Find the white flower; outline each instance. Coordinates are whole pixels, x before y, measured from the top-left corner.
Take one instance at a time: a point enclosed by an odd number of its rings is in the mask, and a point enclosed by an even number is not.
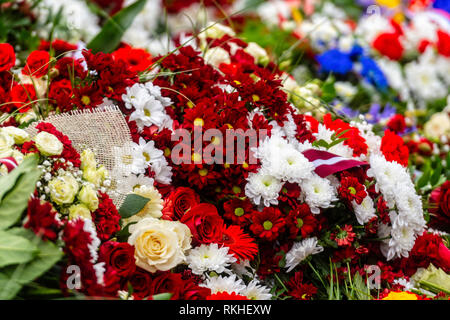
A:
[[[127,242],[135,247],[135,253],[136,265],[150,272],[163,271],[167,271],[173,268],[179,264],[185,262],[185,251],[190,248],[191,233],[188,227],[178,221],[172,221],[160,220],[148,217],[142,219],[135,224],[131,225],[129,229],[131,234]]]
[[[278,202],[279,191],[281,190],[283,183],[278,179],[269,174],[265,170],[261,170],[256,173],[250,173],[247,179],[248,181],[245,187],[245,194],[251,201],[257,205],[263,205],[268,207],[272,204],[276,205]]]
[[[361,203],[361,204],[358,205],[355,200],[352,201],[352,205],[358,222],[362,225],[366,223],[372,219],[374,217],[376,217],[374,205],[373,201],[370,196],[366,196]]]
[[[330,181],[324,178],[319,177],[316,173],[310,178],[305,180],[300,184],[302,191],[301,195],[304,199],[306,203],[310,206],[312,213],[316,214],[320,213],[319,208],[327,208],[332,206],[333,201],[337,200],[335,188],[331,185]]]
[[[13,151],[12,147],[14,144],[14,138],[6,132],[4,131],[0,131],[0,158],[9,157],[10,157]]]
[[[299,242],[295,242],[292,247],[286,255],[286,268],[288,268],[287,273],[294,269],[297,265],[310,255],[316,254],[322,252],[324,248],[319,245],[316,236],[311,238],[304,239]]]
[[[200,275],[207,271],[213,271],[219,274],[225,272],[230,274],[230,270],[227,269],[230,265],[236,261],[236,258],[232,255],[228,253],[229,248],[225,246],[219,248],[217,242],[212,244],[203,244],[195,248],[190,250],[189,254],[186,258],[186,262],[188,263],[188,267],[191,269],[194,274]]]
[[[17,128],[18,127],[8,126],[0,129],[2,131],[8,134],[12,137],[14,138],[14,142],[17,144],[22,144],[29,139],[29,135],[25,130]]]
[[[155,163],[161,162],[166,160],[163,155],[163,151],[156,148],[154,141],[146,142],[141,136],[138,143],[140,144],[132,143],[133,151],[133,157],[132,172],[136,174],[145,173],[146,168],[150,165],[157,164]]]
[[[241,294],[247,288],[242,280],[243,279],[238,279],[234,274],[226,277],[218,276],[212,277],[208,277],[204,283],[199,286],[210,288],[212,294],[223,292]]]
[[[261,285],[259,281],[255,279],[254,279],[248,283],[246,288],[242,291],[242,295],[245,295],[248,299],[253,300],[271,300],[272,296],[270,292],[270,288],[267,287],[263,285]]]
[[[230,57],[227,51],[220,47],[213,47],[215,48],[208,49],[204,55],[204,58],[205,62],[216,67],[220,67],[218,66],[223,63],[228,64],[231,62]]]
[[[49,132],[42,131],[37,134],[34,138],[34,140],[38,149],[43,155],[48,156],[59,155],[62,153],[63,149],[63,145],[57,137],[52,134],[48,133]]]
[[[329,151],[327,152],[333,153],[342,157],[347,158],[352,158],[353,156],[353,149],[348,146],[347,146],[342,143],[340,143],[332,147],[327,150],[322,147],[318,149]],[[330,130],[323,125],[324,124],[319,124],[318,128],[318,132],[313,134],[316,138],[318,140],[323,140],[327,142],[327,143],[331,143],[332,141],[331,137],[337,132]]]

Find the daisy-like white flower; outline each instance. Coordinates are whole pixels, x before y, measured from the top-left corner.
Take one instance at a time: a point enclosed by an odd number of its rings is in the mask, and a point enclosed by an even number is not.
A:
[[[132,191],[136,188],[138,188],[142,186],[150,187],[154,185],[154,179],[148,177],[143,174],[136,175],[132,174],[130,174],[130,175],[122,177],[117,181],[117,185],[116,190],[121,193],[123,194],[127,194]]]
[[[132,86],[127,88],[126,89],[126,93],[122,95],[122,99],[125,104],[126,109],[143,109],[145,105],[150,98],[150,95],[148,91],[145,87],[145,85],[138,83],[137,83]]]
[[[241,294],[246,288],[246,286],[242,280],[238,278],[234,275],[223,277],[221,276],[207,277],[206,281],[202,284],[200,286],[209,288],[211,290],[211,294],[222,292]]]
[[[272,297],[272,295],[269,288],[263,285],[261,285],[259,281],[255,279],[254,279],[248,283],[246,288],[242,291],[242,295],[245,295],[248,299],[253,300],[270,300]]]
[[[224,272],[231,273],[227,268],[233,263],[236,262],[236,258],[232,255],[228,253],[228,247],[224,246],[219,248],[218,244],[214,243],[207,245],[203,244],[191,250],[186,258],[189,267],[194,274],[200,275],[207,271],[213,271],[219,274]]]
[[[294,243],[294,244],[290,250],[286,255],[286,268],[288,268],[287,273],[294,269],[297,265],[310,255],[316,254],[321,252],[325,249],[319,245],[316,236],[311,238],[303,239],[302,241]]]
[[[145,170],[151,165],[166,161],[163,155],[163,151],[156,148],[154,141],[147,142],[141,137],[138,144],[134,143],[132,144],[133,150],[133,160],[132,169],[133,173],[138,174],[145,173]]]
[[[247,179],[248,181],[245,187],[245,194],[254,204],[259,205],[270,206],[271,204],[276,205],[278,204],[278,199],[280,189],[281,190],[283,183],[278,179],[269,174],[265,170],[261,170],[256,173],[250,173]]]
[[[307,179],[302,181],[301,186],[302,192],[302,196],[311,209],[312,213],[316,214],[320,213],[320,208],[327,208],[332,206],[333,201],[337,200],[335,188],[331,184],[329,180],[322,178],[315,174],[313,174],[312,178]]]

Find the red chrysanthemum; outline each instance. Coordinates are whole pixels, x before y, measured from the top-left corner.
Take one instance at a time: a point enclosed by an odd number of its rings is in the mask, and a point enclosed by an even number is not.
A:
[[[303,283],[303,274],[301,271],[297,271],[290,279],[286,286],[288,290],[287,294],[297,300],[310,300],[317,292],[317,288],[311,284]]]
[[[331,239],[336,241],[339,247],[340,246],[349,246],[354,240],[356,235],[353,231],[353,227],[350,225],[346,225],[342,228],[338,226],[338,230],[337,231],[332,233],[331,235]]]
[[[311,212],[309,206],[305,203],[299,205],[290,211],[286,220],[286,221],[290,236],[290,238],[295,238],[300,234],[302,238],[306,238],[315,231],[318,225],[318,221]]]
[[[340,197],[350,203],[354,200],[357,204],[361,204],[364,199],[367,195],[364,185],[359,182],[357,178],[350,176],[343,176],[340,182],[341,184],[338,190]]]
[[[257,236],[268,241],[274,241],[284,229],[285,225],[285,220],[281,212],[278,208],[270,207],[265,207],[262,212],[256,211],[252,214],[252,223],[249,229]]]
[[[227,201],[223,204],[224,210],[224,218],[231,220],[233,224],[239,225],[243,227],[248,225],[250,222],[250,218],[254,210],[253,206],[248,199],[242,200],[238,198],[234,198]]]
[[[32,230],[35,234],[39,235],[42,239],[47,240],[55,241],[58,236],[58,232],[63,223],[56,219],[57,212],[49,202],[44,202],[37,198],[33,198],[29,200],[28,205],[26,223],[25,221],[24,227]]]

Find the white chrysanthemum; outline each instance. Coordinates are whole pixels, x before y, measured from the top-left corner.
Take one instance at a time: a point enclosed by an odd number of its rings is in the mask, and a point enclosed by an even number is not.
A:
[[[314,169],[313,164],[307,160],[302,153],[292,147],[284,150],[279,153],[272,153],[269,158],[267,165],[265,162],[263,165],[271,175],[283,181],[287,181],[291,183],[300,183],[303,179],[307,179],[312,177],[312,173]]]
[[[343,144],[344,143],[340,143],[328,149],[321,147],[319,149],[327,151],[345,158],[352,158],[353,156],[353,149]],[[318,128],[318,132],[313,134],[316,138],[318,140],[323,140],[327,142],[327,143],[331,143],[332,141],[331,137],[336,134],[336,132],[328,129],[322,124],[319,124]]]
[[[412,249],[415,243],[416,235],[413,229],[406,225],[401,226],[397,226],[396,220],[394,221],[391,232],[391,238],[389,241],[389,249],[386,258],[390,260],[395,257],[408,257],[409,253]]]
[[[245,194],[254,204],[259,205],[270,206],[271,204],[276,205],[278,204],[278,196],[283,184],[280,180],[267,173],[265,170],[261,170],[256,173],[250,173],[247,179],[248,181],[245,187]]]
[[[134,141],[132,145],[133,149],[133,157],[132,172],[136,174],[145,173],[146,168],[151,164],[156,163],[159,161],[165,160],[163,155],[163,151],[156,148],[154,141],[147,142],[141,137],[138,144],[134,143]]]
[[[375,212],[374,203],[370,196],[366,196],[363,200],[359,206],[353,199],[352,204],[358,223],[362,225],[366,223],[376,216]]]
[[[302,190],[302,196],[311,209],[312,213],[316,214],[320,213],[319,208],[327,208],[332,206],[333,201],[337,200],[336,193],[336,189],[331,185],[330,181],[324,178],[319,177],[317,174],[313,174],[311,178],[302,181],[300,185]]]
[[[263,285],[261,285],[259,281],[255,279],[254,279],[248,283],[246,288],[242,291],[242,295],[245,295],[248,299],[253,300],[269,300],[272,298],[272,294],[270,292],[270,288],[267,287]]]
[[[172,171],[172,167],[169,166],[167,161],[164,157],[161,161],[155,161],[155,162],[151,164],[152,169],[155,173],[155,180],[160,183],[165,184],[169,184],[171,183]]]
[[[104,285],[104,278],[105,266],[105,262],[100,262],[93,265],[93,266],[97,280],[97,284],[102,285]]]
[[[249,260],[241,260],[232,264],[232,271],[240,277],[245,276],[243,275],[248,276],[253,278],[256,271],[255,269],[251,267],[250,262]]]
[[[299,242],[295,242],[292,247],[286,255],[286,268],[288,268],[287,273],[294,269],[297,265],[310,255],[316,254],[321,252],[325,249],[319,245],[316,236],[311,238],[304,239]]]
[[[205,287],[210,289],[212,294],[223,292],[241,294],[247,288],[242,280],[243,279],[239,279],[234,275],[224,277],[220,276],[211,277],[207,277],[206,281],[199,286]]]
[[[150,187],[154,185],[154,179],[149,177],[142,174],[138,175],[130,174],[131,175],[121,177],[117,180],[117,184],[116,189],[119,192],[123,194],[127,194],[133,190],[134,188],[144,186]]]
[[[229,248],[225,246],[219,248],[218,244],[214,243],[212,244],[203,244],[195,248],[190,250],[189,254],[186,258],[189,267],[194,274],[200,275],[208,271],[213,271],[219,274],[225,272],[229,274],[232,272],[227,268],[237,260],[234,256],[228,253]]]
[[[405,66],[405,70],[406,80],[411,91],[415,93],[419,98],[426,101],[438,99],[445,97],[448,92],[447,86],[439,79],[438,74],[436,67],[432,62],[428,63],[424,61],[420,61],[418,62],[410,62]]]
[[[146,106],[145,105],[150,98],[150,95],[144,84],[138,83],[137,83],[132,86],[126,88],[126,93],[122,95],[122,99],[125,104],[126,109],[142,109]]]

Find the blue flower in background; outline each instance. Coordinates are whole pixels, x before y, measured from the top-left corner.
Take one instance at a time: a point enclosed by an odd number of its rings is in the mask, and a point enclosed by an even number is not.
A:
[[[435,0],[433,7],[436,9],[440,9],[445,11],[449,13],[450,13],[450,1],[448,0]]]
[[[382,112],[380,112],[381,110],[381,105],[376,103],[371,105],[369,112],[365,114],[365,118],[368,123],[373,124],[379,123],[379,122],[388,120],[390,118],[396,114],[396,109],[389,104],[386,104]]]
[[[331,72],[339,74],[345,74],[352,70],[353,64],[351,60],[350,55],[342,52],[336,49],[332,49],[325,52],[318,56],[317,55],[317,59],[321,66],[321,70],[325,72]]]
[[[337,114],[342,115],[349,118],[355,118],[359,116],[359,112],[356,110],[354,110],[348,106],[344,104],[340,101],[338,100],[334,100],[332,104],[333,105],[333,109],[335,110]]]
[[[352,59],[357,58],[363,54],[364,49],[359,45],[354,45],[352,48],[351,53],[350,51],[350,56]]]
[[[383,91],[387,89],[388,85],[387,79],[382,71],[374,60],[366,56],[362,56],[359,60],[362,66],[361,74],[364,79],[368,82],[375,86],[379,89]]]

